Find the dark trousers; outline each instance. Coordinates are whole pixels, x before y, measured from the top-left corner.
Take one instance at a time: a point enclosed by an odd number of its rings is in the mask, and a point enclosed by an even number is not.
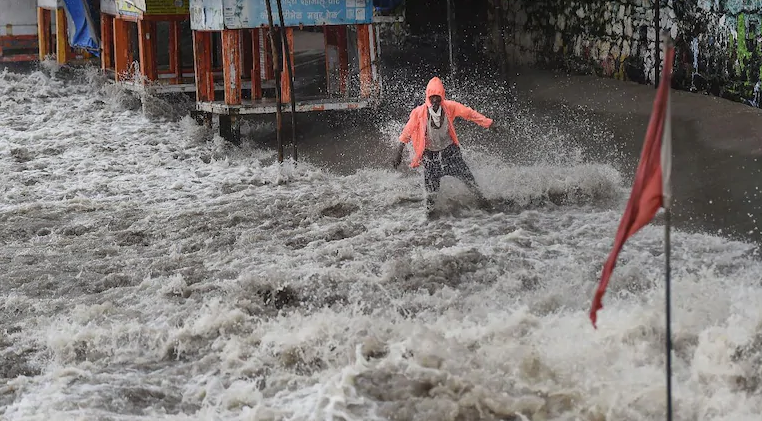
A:
[[[436,194],[439,190],[442,176],[452,176],[464,182],[469,189],[482,201],[485,199],[477,184],[473,175],[463,158],[459,146],[452,144],[441,151],[436,152],[428,151],[424,152],[422,161],[424,166],[424,178],[427,196],[426,199],[426,208],[432,210],[436,198]]]

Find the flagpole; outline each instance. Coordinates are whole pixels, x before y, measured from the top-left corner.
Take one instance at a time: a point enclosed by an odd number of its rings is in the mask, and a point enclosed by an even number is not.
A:
[[[671,352],[672,348],[671,315],[671,201],[671,149],[671,96],[668,91],[666,101],[666,119],[663,136],[668,136],[669,144],[667,150],[662,149],[662,154],[666,154],[669,156],[662,156],[662,165],[666,159],[670,161],[668,173],[663,175],[663,205],[665,213],[665,242],[664,246],[665,262],[665,321],[666,325],[665,334],[666,369],[667,415],[667,421],[673,421],[672,376],[672,363]],[[663,35],[664,41],[665,59],[668,59],[667,49],[673,47],[673,41],[670,34],[665,32]],[[662,83],[669,83],[671,80],[671,75],[667,75]],[[657,46],[659,39],[659,31],[657,31]],[[671,89],[670,85],[667,89]]]
[[[669,206],[665,210],[665,243],[664,247],[665,251],[665,307],[666,329],[665,337],[666,365],[667,395],[667,421],[672,421],[672,370],[671,351],[672,347],[671,340],[671,267],[671,246],[670,232],[671,230],[671,210]]]

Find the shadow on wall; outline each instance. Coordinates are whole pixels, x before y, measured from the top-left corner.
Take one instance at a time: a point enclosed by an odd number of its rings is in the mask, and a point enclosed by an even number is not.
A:
[[[490,0],[491,53],[507,58],[510,65],[562,69],[572,73],[590,74],[650,84],[654,82],[655,12],[650,0],[591,0],[582,4],[559,0]],[[675,39],[676,52],[673,88],[714,95],[757,107],[762,106],[760,94],[762,69],[762,2],[737,0],[718,1],[706,0],[684,0],[672,2],[662,1],[663,6],[660,10],[660,27]]]

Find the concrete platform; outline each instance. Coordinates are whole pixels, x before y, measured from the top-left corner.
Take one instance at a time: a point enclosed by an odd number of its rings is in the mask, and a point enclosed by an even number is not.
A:
[[[269,98],[259,100],[243,100],[241,105],[227,105],[223,101],[207,102],[198,102],[196,107],[197,111],[207,112],[220,115],[241,115],[264,114],[274,114],[277,110],[277,104],[275,99]],[[296,112],[330,111],[341,110],[350,110],[359,109],[367,107],[371,104],[371,100],[320,99],[300,99],[296,101]],[[282,108],[283,112],[291,113],[291,108],[290,104],[285,104]]]

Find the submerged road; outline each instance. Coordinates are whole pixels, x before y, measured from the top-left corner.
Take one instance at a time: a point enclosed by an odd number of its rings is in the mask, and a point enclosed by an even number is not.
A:
[[[653,89],[589,78],[556,79],[548,73],[516,78],[515,91],[498,90],[490,73],[469,67],[469,74],[446,82],[451,96],[510,126],[509,136],[495,136],[470,123],[458,123],[466,159],[488,196],[531,204],[515,212],[487,213],[470,207],[466,195],[454,194],[456,183],[442,182],[456,211],[435,222],[423,218],[421,176],[408,169],[390,170],[387,162],[408,111],[422,101],[425,82],[441,72],[442,43],[387,56],[387,102],[370,113],[300,115],[302,158],[298,166],[275,164],[275,151],[258,143],[272,140],[272,118],[248,121],[244,146],[234,147],[181,113],[156,98],[135,99],[98,78],[97,71],[0,73],[0,264],[4,271],[0,287],[0,415],[3,419],[194,420],[282,420],[342,419],[348,421],[491,420],[661,420],[664,413],[663,231],[657,226],[646,226],[623,250],[595,331],[587,318],[593,292],[612,241],[645,130]],[[761,411],[762,265],[751,244],[676,229],[673,236],[674,373],[676,421],[758,420]],[[741,149],[751,158],[752,135],[733,138],[720,127],[706,127],[676,101],[675,114],[692,124],[676,124],[676,188],[683,225],[693,216],[698,229],[715,232],[710,223],[743,222],[743,208],[734,200],[716,212],[706,203],[730,183],[754,185],[754,175],[733,161]],[[640,105],[619,110],[604,100],[627,88],[641,93]],[[582,193],[562,205],[530,203],[552,191]],[[696,141],[714,129],[721,144]],[[731,111],[713,111],[720,122],[730,119]],[[733,105],[739,113],[756,113],[752,108]],[[618,104],[636,93],[621,93]]]
[[[444,44],[417,40],[416,56],[394,48],[384,49],[385,104],[373,112],[349,114],[299,114],[300,148],[303,158],[346,175],[363,168],[388,166],[393,145],[411,109],[423,101],[423,92],[430,76],[445,78],[448,95],[509,126],[511,133],[503,140],[466,121],[456,125],[462,138],[465,153],[472,149],[498,156],[507,162],[528,164],[540,162],[555,163],[570,161],[566,147],[572,144],[580,150],[577,162],[610,164],[621,171],[629,186],[638,162],[655,95],[655,87],[593,76],[573,76],[558,72],[514,68],[509,90],[502,89],[495,75],[481,63],[463,64],[464,70],[456,79],[448,78]],[[762,239],[758,216],[762,206],[762,160],[762,110],[713,96],[672,90],[674,223],[676,227],[760,243]],[[267,125],[259,140],[271,139],[272,125]]]

